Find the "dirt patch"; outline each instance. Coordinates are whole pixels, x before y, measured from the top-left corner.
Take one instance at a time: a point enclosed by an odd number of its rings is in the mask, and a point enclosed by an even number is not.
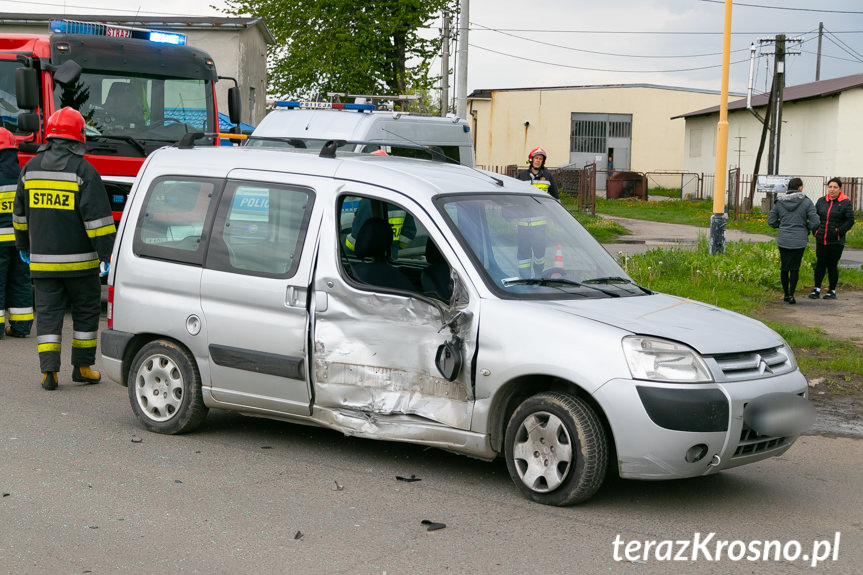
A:
[[[761,317],[761,320],[781,322],[789,324],[822,329],[830,338],[855,343],[863,348],[863,324],[857,319],[863,317],[863,292],[839,292],[836,300],[808,299],[808,290],[800,292],[796,297],[796,304],[790,305],[780,299],[768,305]]]
[[[761,313],[759,319],[812,328],[819,328],[830,338],[840,341],[849,342],[863,348],[863,324],[860,320],[863,315],[863,292],[839,292],[836,300],[811,299],[807,298],[808,291],[804,291],[796,297],[796,304],[790,305],[780,299],[769,304]],[[863,377],[846,373],[824,373],[809,377],[811,401],[815,404],[818,416],[812,432],[863,437]],[[820,353],[815,350],[795,349],[795,354]]]

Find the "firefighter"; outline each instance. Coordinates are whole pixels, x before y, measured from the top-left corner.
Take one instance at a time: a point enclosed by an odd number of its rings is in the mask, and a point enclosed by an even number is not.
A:
[[[86,151],[84,118],[72,107],[64,107],[51,115],[46,124],[47,142],[24,167],[18,186],[14,204],[13,225],[21,259],[28,263],[35,288],[37,340],[43,389],[57,389],[64,313],[68,302],[71,309],[73,332],[71,357],[73,381],[88,384],[100,383],[100,373],[94,370],[101,302],[100,262],[108,267],[116,231],[108,198],[99,174],[83,157]]]
[[[530,278],[533,271],[533,277],[540,277],[545,266],[546,234],[547,223],[544,217],[524,215],[518,220],[518,240],[517,255],[519,276],[523,278]],[[517,179],[530,182],[532,185],[558,199],[559,195],[557,186],[554,177],[549,170],[545,168],[547,153],[543,148],[537,147],[530,151],[528,160],[529,168],[518,173]]]
[[[388,222],[393,230],[393,241],[390,252],[390,261],[398,259],[399,251],[409,245],[416,235],[416,224],[413,216],[398,206],[391,204],[386,204]],[[363,197],[359,202],[352,224],[352,229],[346,240],[346,247],[353,252],[357,234],[364,223],[373,216],[372,200]]]
[[[18,154],[16,141],[12,133],[4,128],[0,128],[0,340],[6,335],[22,338],[29,335],[33,321],[33,297],[28,267],[19,257],[15,243],[15,237],[12,221],[13,206],[19,176],[21,171],[18,161]]]

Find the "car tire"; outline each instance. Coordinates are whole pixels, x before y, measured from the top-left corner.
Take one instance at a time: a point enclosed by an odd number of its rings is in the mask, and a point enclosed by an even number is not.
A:
[[[592,497],[603,482],[607,468],[608,448],[605,432],[599,417],[585,401],[572,395],[556,392],[543,392],[530,397],[520,404],[510,418],[505,435],[505,454],[508,470],[513,480],[525,496],[536,502],[548,505],[563,506],[579,503]]]
[[[128,388],[130,403],[135,414],[149,431],[166,434],[179,434],[193,430],[203,422],[209,409],[203,403],[200,374],[193,356],[185,349],[170,341],[158,340],[146,344],[135,356],[128,377]]]

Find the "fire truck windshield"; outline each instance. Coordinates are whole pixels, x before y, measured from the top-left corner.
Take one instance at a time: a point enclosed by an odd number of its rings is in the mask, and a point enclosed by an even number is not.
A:
[[[55,107],[70,106],[79,110],[86,120],[88,142],[96,142],[100,146],[131,146],[129,155],[146,155],[157,147],[178,141],[186,132],[217,132],[218,126],[212,126],[214,101],[209,80],[200,79],[155,77],[139,74],[125,75],[114,72],[98,72],[85,69],[74,85],[58,89],[55,93]]]
[[[0,120],[2,120],[2,127],[7,129],[13,132],[17,132],[17,117],[19,113],[23,111],[18,108],[16,102],[14,79],[15,69],[21,66],[19,63],[13,60],[0,60]]]

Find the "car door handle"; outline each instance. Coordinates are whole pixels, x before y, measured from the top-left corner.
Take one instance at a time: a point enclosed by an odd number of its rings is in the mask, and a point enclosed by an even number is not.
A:
[[[286,292],[285,303],[285,307],[305,307],[304,297],[302,297],[306,290],[292,286],[287,286]]]

